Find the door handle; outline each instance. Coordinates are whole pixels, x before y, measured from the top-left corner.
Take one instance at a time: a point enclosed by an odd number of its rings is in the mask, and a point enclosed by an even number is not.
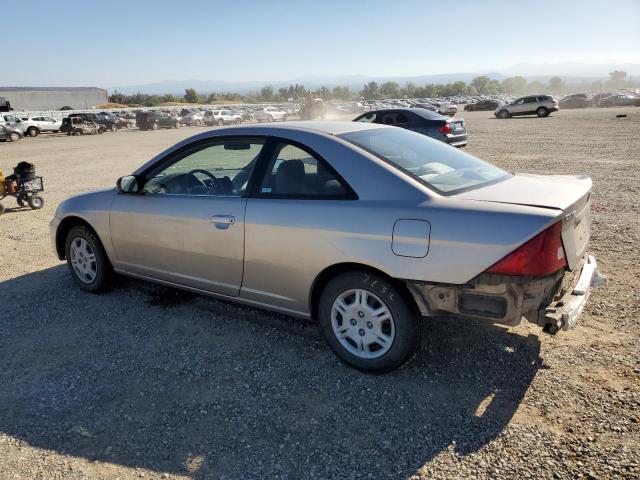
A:
[[[210,218],[210,221],[216,225],[216,227],[221,228],[226,228],[230,225],[234,224],[235,222],[235,217],[231,215],[215,215]]]

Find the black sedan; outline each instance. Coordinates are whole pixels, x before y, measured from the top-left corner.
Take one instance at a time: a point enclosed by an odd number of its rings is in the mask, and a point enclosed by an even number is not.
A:
[[[465,105],[464,111],[495,111],[500,104],[500,103],[494,100],[481,100],[477,102]]]
[[[450,118],[422,108],[399,108],[397,109],[373,110],[356,117],[353,121],[389,125],[400,127],[420,133],[456,147],[463,147],[467,145],[468,141],[467,133],[463,119]]]

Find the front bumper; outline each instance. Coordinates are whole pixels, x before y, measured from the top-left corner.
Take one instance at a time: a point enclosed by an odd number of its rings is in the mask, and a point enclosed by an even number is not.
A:
[[[607,277],[601,274],[598,270],[596,260],[594,256],[589,255],[575,283],[560,299],[549,304],[544,311],[543,320],[543,330],[552,334],[556,333],[561,329],[566,331],[575,328],[578,320],[590,295],[592,287],[598,287],[607,283]]]

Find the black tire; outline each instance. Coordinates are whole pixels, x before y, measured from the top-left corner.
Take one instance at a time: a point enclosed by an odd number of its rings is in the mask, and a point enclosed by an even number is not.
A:
[[[195,125],[198,127],[202,126],[202,121],[198,119],[198,120],[195,121]]]
[[[23,195],[19,195],[16,199],[17,200],[17,204],[21,207],[25,207],[26,206],[28,202],[28,198],[27,197]]]
[[[236,119],[235,121],[235,125],[240,125],[242,121],[240,120],[242,119]]]
[[[118,129],[118,127],[114,124],[112,124],[110,128],[111,132],[116,132]]]
[[[69,231],[65,240],[65,255],[69,270],[75,282],[82,290],[92,293],[97,293],[106,290],[110,285],[113,275],[113,270],[108,258],[100,241],[94,233],[88,228],[84,226],[76,226]],[[95,256],[96,271],[96,275],[94,280],[90,282],[83,281],[78,275],[72,266],[70,253],[72,241],[79,238],[84,239],[87,243]]]
[[[0,215],[4,214],[5,210],[5,208],[1,203],[0,205]]]
[[[40,209],[44,206],[44,200],[42,197],[35,195],[36,196],[32,196],[28,197],[27,202],[30,208],[35,210]]]
[[[549,115],[549,111],[544,107],[539,107],[536,111],[537,116],[541,118]]]
[[[29,135],[31,137],[36,137],[39,135],[39,131],[37,128],[33,127],[29,127],[27,130],[27,135]]]
[[[154,130],[158,130],[159,127],[157,123],[154,122],[152,125],[151,129]]]
[[[15,133],[11,133],[9,137],[9,140],[13,142],[18,141],[20,140],[20,136],[19,134],[14,132]]]
[[[181,124],[180,121],[177,121],[174,126],[176,129],[181,128]]]
[[[506,119],[510,117],[510,115],[508,111],[504,109],[498,112],[498,118],[502,119]]]
[[[219,119],[218,122],[218,126],[224,126],[224,121],[223,119]]]
[[[384,373],[399,367],[410,359],[419,347],[421,338],[420,318],[414,305],[408,302],[398,289],[387,279],[375,274],[359,271],[355,271],[338,275],[328,283],[321,294],[318,311],[319,315],[319,326],[322,336],[337,356],[345,363],[361,371],[375,373]],[[377,296],[385,305],[392,315],[395,332],[395,336],[389,349],[382,355],[376,358],[364,358],[357,356],[350,352],[341,344],[333,330],[331,315],[333,305],[338,296],[352,289],[364,290]]]

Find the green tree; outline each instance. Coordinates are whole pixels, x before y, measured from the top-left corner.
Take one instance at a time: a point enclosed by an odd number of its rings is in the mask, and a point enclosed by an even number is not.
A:
[[[271,85],[267,85],[263,87],[262,86],[260,93],[259,98],[261,101],[268,102],[272,101],[274,96],[273,92],[273,88]]]
[[[391,82],[386,82],[380,85],[379,94],[384,98],[397,98],[401,96],[400,91],[400,86],[398,83],[390,81]]]
[[[527,89],[527,93],[531,93],[535,94],[537,93],[541,93],[545,90],[545,86],[542,82],[535,80],[529,83],[528,84]]]
[[[379,87],[376,81],[371,81],[366,84],[361,92],[361,96],[366,100],[369,100],[379,98],[380,93],[379,92]]]
[[[192,103],[198,103],[199,98],[197,92],[192,88],[186,88],[184,98],[185,102]]]
[[[480,94],[489,94],[489,87],[491,80],[488,76],[478,76],[472,79],[471,84],[476,90]]]

